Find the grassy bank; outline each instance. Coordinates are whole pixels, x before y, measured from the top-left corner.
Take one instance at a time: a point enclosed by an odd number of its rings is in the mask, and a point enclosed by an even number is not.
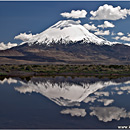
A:
[[[14,76],[26,76],[47,75],[71,75],[69,76],[77,75],[81,75],[85,76],[90,75],[130,75],[130,65],[0,65],[0,75]]]

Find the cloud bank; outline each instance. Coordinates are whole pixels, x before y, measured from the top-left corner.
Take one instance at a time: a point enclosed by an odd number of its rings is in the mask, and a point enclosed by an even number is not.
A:
[[[31,34],[21,33],[20,34],[14,37],[14,39],[18,39],[24,41],[25,42],[31,39],[34,35],[33,35],[30,33]]]
[[[0,50],[4,50],[17,46],[17,43],[10,43],[10,42],[6,44],[3,42],[1,42],[0,45]]]
[[[95,116],[93,115],[97,116],[97,118],[101,121],[106,122],[114,120],[112,119],[119,120],[121,119],[119,118],[130,118],[130,112],[125,112],[127,111],[123,108],[113,107],[92,107],[90,108],[92,111],[90,114],[91,116]]]
[[[122,36],[124,37],[115,36],[117,37],[113,37],[111,38],[117,40],[128,41],[129,42],[130,41],[130,37]]]

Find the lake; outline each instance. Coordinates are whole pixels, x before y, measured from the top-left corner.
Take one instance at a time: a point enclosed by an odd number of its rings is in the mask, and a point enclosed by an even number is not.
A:
[[[17,128],[21,128],[25,129],[30,128],[52,128],[56,129],[61,128],[74,128],[72,129],[80,128],[84,128],[88,129],[93,128],[112,128],[110,129],[118,128],[118,126],[130,126],[130,105],[129,101],[130,97],[130,77],[126,77],[111,79],[107,78],[85,77],[69,77],[57,76],[55,77],[34,77],[26,79],[16,78],[2,78],[1,76],[0,83],[0,128],[13,128],[11,129]]]

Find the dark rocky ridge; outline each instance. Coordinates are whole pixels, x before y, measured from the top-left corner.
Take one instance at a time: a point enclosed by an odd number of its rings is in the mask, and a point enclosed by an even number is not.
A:
[[[107,45],[98,45],[91,43],[82,43],[82,41],[79,41],[81,42],[66,44],[59,44],[54,43],[49,46],[42,44],[43,45],[36,44],[29,46],[26,42],[26,44],[20,46],[14,47],[10,49],[2,51],[0,51],[0,64],[130,64],[130,47],[126,45],[120,44],[116,44],[111,46]]]

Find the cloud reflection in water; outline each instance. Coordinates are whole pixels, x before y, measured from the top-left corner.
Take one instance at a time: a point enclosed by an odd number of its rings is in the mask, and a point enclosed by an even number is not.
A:
[[[124,92],[130,93],[130,82],[129,80],[122,82],[117,82],[109,80],[105,81],[100,81],[100,80],[93,82],[88,82],[84,80],[78,81],[78,82],[73,79],[69,79],[70,81],[63,80],[66,78],[63,78],[62,83],[60,79],[56,78],[56,80],[47,78],[49,79],[44,78],[39,80],[38,78],[33,78],[29,81],[27,82],[10,78],[8,79],[4,78],[6,79],[0,81],[0,84],[6,83],[6,82],[10,84],[19,82],[22,85],[19,87],[14,87],[15,90],[23,94],[35,92],[40,94],[46,97],[57,104],[63,108],[60,113],[63,114],[68,114],[72,116],[82,117],[86,116],[86,111],[90,111],[89,115],[92,116],[96,116],[100,121],[107,122],[114,120],[120,120],[120,118],[130,118],[130,112],[128,111],[124,108],[120,108],[117,106],[112,106],[116,100],[111,98],[111,94],[116,94],[120,96],[124,94]],[[91,110],[86,110],[81,104],[86,102],[86,106],[90,106],[86,109],[90,109]],[[111,88],[108,92],[107,88]],[[96,102],[98,103],[97,107],[95,103]]]

